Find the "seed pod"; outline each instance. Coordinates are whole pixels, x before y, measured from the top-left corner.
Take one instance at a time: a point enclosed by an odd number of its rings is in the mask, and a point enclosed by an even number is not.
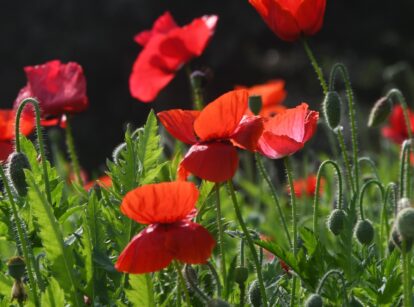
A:
[[[356,225],[355,227],[354,234],[360,244],[365,245],[369,245],[372,241],[374,237],[374,229],[370,221],[365,219],[366,220],[359,220]]]
[[[387,118],[391,112],[392,110],[392,104],[390,100],[386,97],[381,97],[374,105],[371,110],[369,116],[368,123],[368,127],[375,127],[383,123]]]
[[[262,108],[262,97],[259,95],[253,95],[249,97],[248,101],[248,105],[250,110],[253,114],[258,115],[260,112]]]
[[[24,169],[31,169],[27,156],[21,152],[13,152],[8,158],[7,175],[12,184],[14,188],[20,196],[25,196],[27,193],[27,185],[24,172]]]
[[[256,280],[252,282],[249,288],[248,294],[250,303],[254,307],[260,307],[262,302],[262,298],[259,284],[257,280]]]
[[[248,270],[246,267],[242,266],[238,266],[237,268],[236,266],[234,273],[234,277],[235,281],[239,284],[244,284],[246,281],[248,277]]]
[[[335,235],[339,235],[343,228],[344,223],[346,218],[346,214],[344,210],[340,209],[337,209],[333,210],[329,217],[327,221],[327,225],[330,231]]]
[[[216,298],[217,299],[210,299],[207,303],[207,307],[230,307],[230,304],[220,299]]]
[[[12,301],[16,299],[19,303],[23,303],[27,298],[27,294],[23,283],[21,280],[15,280],[13,284],[12,289],[11,295]]]
[[[311,294],[313,295],[309,296],[304,305],[306,307],[321,307],[323,306],[323,302],[322,297],[318,294]]]
[[[396,227],[399,233],[402,237],[403,239],[407,240],[414,239],[414,208],[406,208],[399,211],[399,212],[396,219]]]
[[[17,256],[15,256],[11,258],[8,260],[7,266],[8,264],[8,269],[9,275],[13,277],[15,280],[19,280],[24,276],[25,272],[25,262],[23,258],[24,257]]]
[[[323,113],[329,128],[333,130],[337,128],[340,123],[341,117],[341,106],[342,102],[340,97],[338,93],[335,91],[329,91],[326,95],[324,100],[322,106]]]

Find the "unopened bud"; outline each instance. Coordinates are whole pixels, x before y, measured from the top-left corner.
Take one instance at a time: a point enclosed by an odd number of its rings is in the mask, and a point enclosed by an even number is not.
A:
[[[251,95],[253,96],[249,96],[248,103],[249,108],[252,113],[256,115],[258,115],[260,112],[262,108],[263,103],[262,102],[262,97],[259,95]]]
[[[341,106],[342,102],[340,97],[338,93],[335,91],[329,91],[326,95],[322,105],[322,108],[325,119],[329,127],[333,130],[337,128],[340,123],[341,117]]]
[[[338,209],[334,209],[336,210],[333,210],[329,217],[327,221],[327,225],[330,231],[335,235],[339,235],[343,228],[346,217],[346,214],[344,210]]]
[[[24,286],[23,282],[20,280],[15,280],[13,284],[12,289],[11,296],[12,300],[16,300],[15,299],[20,303],[23,303],[27,298],[27,293]]]
[[[402,237],[405,240],[414,239],[414,208],[405,208],[400,211],[399,212],[396,219],[396,227],[399,233]]]
[[[311,294],[313,295],[309,296],[304,305],[306,307],[321,307],[323,306],[323,302],[322,297],[318,294]]]
[[[373,106],[369,115],[368,124],[367,122],[368,127],[375,127],[383,123],[387,118],[391,112],[392,110],[392,104],[390,100],[386,97],[382,97]]]
[[[15,280],[19,280],[24,276],[25,272],[25,262],[22,256],[15,256],[11,258],[10,258],[7,263],[9,275],[13,277]]]
[[[400,249],[402,248],[402,241],[403,239],[401,235],[394,224],[393,229],[392,227],[389,243],[389,251],[392,252],[392,250],[396,247]],[[406,250],[410,250],[412,246],[413,241],[414,240],[410,238],[405,240],[406,244]]]
[[[208,81],[208,80],[207,76],[205,72],[198,70],[196,70],[191,73],[190,79],[193,87],[199,88],[203,88],[207,85]]]
[[[27,156],[21,152],[13,152],[8,158],[8,163],[7,174],[14,188],[20,196],[25,196],[27,193],[27,185],[25,176],[24,169],[31,169]]]
[[[246,267],[242,266],[238,266],[237,268],[236,266],[234,273],[234,277],[235,281],[239,284],[244,284],[246,281],[248,277],[248,270]]]
[[[411,207],[411,203],[409,198],[403,197],[398,200],[397,207],[398,212],[406,208],[410,208]]]
[[[359,243],[363,245],[368,245],[371,243],[374,238],[374,229],[370,221],[365,219],[366,220],[361,220],[357,222],[354,233]]]
[[[250,303],[254,307],[260,307],[262,302],[262,298],[259,284],[257,280],[256,280],[252,282],[249,288],[248,294]]]
[[[230,304],[220,299],[216,298],[217,299],[210,299],[207,303],[207,307],[230,307]]]

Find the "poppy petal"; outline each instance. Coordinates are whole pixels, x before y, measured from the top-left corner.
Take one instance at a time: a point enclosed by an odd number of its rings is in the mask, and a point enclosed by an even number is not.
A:
[[[147,227],[141,232],[133,238],[120,255],[115,265],[116,269],[121,272],[125,272],[135,274],[140,274],[158,271],[168,266],[173,259],[173,255],[166,249],[166,243],[168,236],[168,229],[159,223],[155,225],[151,225]]]
[[[166,246],[169,251],[174,257],[182,262],[190,264],[199,264],[206,263],[208,259],[211,255],[216,243],[211,234],[202,226],[196,223],[189,221],[185,222],[177,223],[171,226],[168,233],[168,239],[166,243]]]
[[[315,111],[310,111],[307,115],[305,121],[305,134],[303,139],[303,143],[307,142],[310,138],[312,138],[315,133],[317,129],[317,124],[319,117],[319,113]]]
[[[231,139],[232,143],[237,146],[243,149],[246,149],[251,151],[255,151],[257,147],[257,143],[263,131],[263,122],[262,118],[255,116],[244,116]]]
[[[10,154],[14,151],[14,147],[12,143],[10,142],[5,142],[1,141],[0,144],[0,164],[4,163],[8,158]]]
[[[142,31],[134,37],[135,41],[142,46],[145,46],[155,34],[163,34],[167,33],[171,30],[178,27],[173,18],[171,14],[167,11],[156,20],[151,30]]]
[[[269,132],[264,132],[259,140],[258,145],[258,151],[267,157],[273,159],[278,159],[290,155],[303,148],[304,144],[296,141],[286,136],[275,135]]]
[[[248,91],[244,90],[233,90],[221,96],[206,106],[202,111],[194,123],[194,129],[197,135],[202,141],[206,141],[216,139],[225,139],[230,137],[235,131],[243,116],[247,109],[248,103]]]
[[[15,129],[16,111],[12,109],[0,109],[0,141],[10,141],[14,140],[15,133]],[[20,119],[20,133],[27,136],[34,130],[34,116],[29,113],[31,112],[22,112]]]
[[[178,109],[160,112],[157,115],[163,125],[170,134],[181,141],[187,144],[193,144],[197,142],[197,139],[194,132],[194,122],[197,117],[200,113],[199,111],[190,111]]]
[[[301,29],[306,35],[312,35],[319,31],[321,27],[322,27],[326,4],[326,0],[308,0],[306,1],[301,1],[301,2],[296,12],[296,18]]]
[[[265,108],[269,106],[275,106],[281,104],[286,97],[287,93],[285,89],[284,90],[285,82],[282,80],[277,79],[275,80],[271,80],[263,84],[256,85],[249,88],[241,86],[236,86],[235,89],[247,89],[250,96],[258,95],[262,97],[262,108]]]
[[[213,182],[221,182],[229,180],[234,176],[238,166],[238,156],[235,147],[229,144],[222,143],[197,144],[192,146],[184,158],[180,165],[184,169],[198,177]]]
[[[121,212],[125,215],[141,224],[166,223],[173,223],[185,219],[192,211],[198,198],[199,193],[196,187],[193,183],[181,181],[167,182],[155,184],[150,184],[139,187],[127,193],[122,202],[121,207]]]

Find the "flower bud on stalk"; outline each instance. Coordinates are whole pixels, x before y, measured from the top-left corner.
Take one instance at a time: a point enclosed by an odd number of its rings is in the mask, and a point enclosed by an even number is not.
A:
[[[26,196],[27,192],[27,185],[25,176],[24,169],[31,169],[27,156],[21,152],[13,152],[8,158],[7,175],[14,188],[20,196]]]
[[[375,127],[383,123],[387,118],[391,112],[392,110],[392,104],[389,98],[387,97],[381,97],[374,105],[370,112],[368,121],[367,126],[370,127]]]
[[[254,280],[251,284],[249,288],[248,294],[250,303],[254,307],[260,307],[262,302],[262,299],[259,284],[257,280]]]
[[[230,307],[230,304],[220,299],[216,298],[217,299],[212,299],[207,302],[207,307]]]
[[[334,130],[339,126],[341,118],[341,99],[339,95],[336,91],[329,91],[326,95],[322,105],[322,110],[327,123],[330,129]]]
[[[246,281],[248,277],[248,270],[246,267],[242,266],[239,266],[235,268],[234,277],[235,281],[240,285],[243,285]]]
[[[361,245],[369,245],[372,241],[374,237],[374,229],[370,221],[368,220],[359,220],[355,227],[354,234],[358,241]]]
[[[398,231],[399,234],[401,235],[402,239],[406,240],[406,241],[414,239],[414,208],[405,208],[398,212],[398,214],[396,220],[396,227]]]
[[[402,238],[394,223],[393,229],[392,227],[388,248],[391,253],[394,249],[396,247],[400,249],[402,248]],[[409,250],[411,249],[413,241],[412,239],[406,239],[406,249]]]
[[[259,95],[253,95],[249,97],[248,101],[248,105],[250,110],[253,114],[258,115],[260,112],[262,108],[263,103],[262,101],[262,97]]]
[[[309,296],[304,305],[306,307],[321,307],[323,306],[323,302],[322,297],[318,294],[311,294],[313,295]]]
[[[12,288],[11,296],[12,300],[16,299],[19,303],[23,303],[27,298],[27,294],[24,285],[22,281],[25,271],[25,263],[23,258],[19,256],[15,256],[15,257],[10,258],[7,264],[8,266],[8,271],[10,275],[14,278],[14,282]]]
[[[406,208],[410,208],[411,207],[411,203],[409,199],[410,198],[403,197],[398,200],[397,207],[398,212],[399,212],[404,209]]]
[[[346,214],[344,210],[340,209],[337,209],[333,210],[329,217],[327,221],[327,225],[330,231],[335,235],[339,235],[343,228],[344,223],[346,218]]]
[[[209,77],[205,72],[198,70],[196,70],[192,72],[190,77],[193,88],[194,87],[201,89],[205,87],[207,85]]]

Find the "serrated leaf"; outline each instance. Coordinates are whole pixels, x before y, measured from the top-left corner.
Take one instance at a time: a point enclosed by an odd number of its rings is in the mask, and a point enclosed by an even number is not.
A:
[[[64,292],[57,281],[52,277],[50,278],[49,279],[49,284],[46,289],[43,293],[41,299],[41,305],[44,306],[56,307],[60,307],[65,305],[64,294]]]
[[[130,288],[125,291],[126,296],[132,305],[138,307],[142,306],[155,307],[154,297],[154,293],[153,293],[151,276],[148,274],[137,274],[135,275],[129,275],[129,282]]]

